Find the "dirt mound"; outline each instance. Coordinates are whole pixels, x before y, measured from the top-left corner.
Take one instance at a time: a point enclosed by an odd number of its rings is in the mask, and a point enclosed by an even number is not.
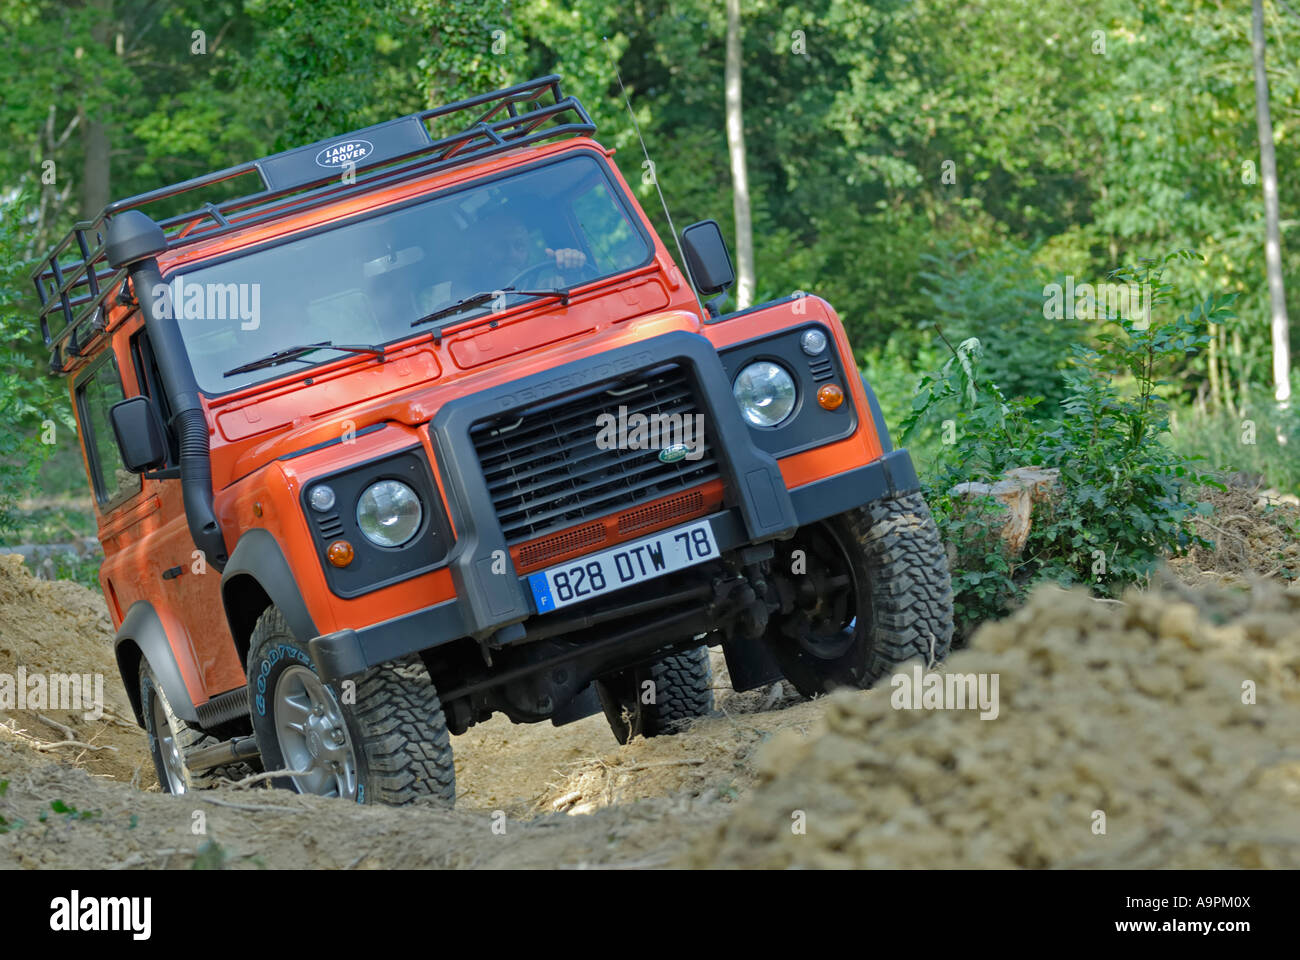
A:
[[[1242,584],[1251,576],[1273,577],[1291,582],[1300,578],[1300,506],[1257,491],[1257,484],[1236,481],[1223,491],[1208,487],[1199,490],[1198,500],[1212,508],[1213,513],[1195,519],[1196,533],[1213,544],[1210,548],[1194,547],[1184,556],[1171,561],[1170,566],[1183,581],[1193,585],[1214,584]]]
[[[681,854],[700,832],[714,824],[726,808],[701,809],[682,799],[656,799],[579,818],[555,814],[525,821],[486,811],[452,811],[425,806],[395,808],[366,806],[279,791],[221,789],[176,797],[91,777],[85,771],[41,760],[0,740],[0,769],[9,785],[0,800],[0,869],[299,868],[356,869],[467,868],[523,869],[662,866]]]
[[[39,753],[14,728],[45,740],[60,736],[28,712],[0,730],[0,825],[23,823],[0,838],[0,868],[79,866],[162,867],[517,867],[1300,867],[1300,751],[1292,743],[1300,722],[1300,589],[1262,581],[1249,588],[1189,588],[1171,580],[1148,593],[1132,592],[1121,603],[1043,587],[1012,618],[984,626],[943,668],[946,673],[997,676],[997,718],[982,720],[976,710],[894,709],[891,686],[807,702],[774,687],[739,695],[729,690],[721,658],[714,655],[717,715],[699,720],[679,735],[617,746],[600,715],[559,729],[494,719],[456,738],[458,809],[366,807],[263,789],[221,789],[176,798],[129,786],[138,766],[151,770],[140,731],[102,720],[96,728],[67,713],[53,718],[87,742],[119,746],[119,752],[59,748]],[[97,597],[73,585],[37,581],[0,560],[0,670],[103,671],[108,708],[129,715],[113,669],[110,631]]]
[[[549,867],[660,867],[683,855],[694,838],[726,816],[753,781],[752,755],[774,732],[812,728],[822,705],[800,701],[784,712],[771,709],[798,698],[780,685],[740,694],[731,691],[722,654],[714,652],[716,716],[702,719],[676,737],[637,741],[620,748],[601,714],[556,730],[548,724],[516,725],[499,716],[454,739],[459,792],[456,811],[417,806],[399,810],[358,806],[263,789],[222,789],[181,797],[163,796],[156,786],[142,731],[109,715],[131,716],[113,661],[111,628],[100,596],[73,583],[34,580],[16,558],[0,557],[0,673],[103,673],[107,712],[95,724],[70,711],[8,711],[0,731],[0,839],[0,867],[254,868]],[[96,752],[77,747],[37,749],[62,736],[36,714],[68,727],[69,739],[118,748]],[[202,813],[205,832],[195,835],[195,813]]]
[[[458,808],[501,809],[511,816],[526,817],[553,812],[588,813],[596,809],[659,797],[674,796],[703,804],[733,801],[754,783],[752,757],[757,748],[780,729],[806,733],[822,708],[801,700],[788,684],[778,684],[743,693],[732,691],[723,653],[716,649],[710,654],[717,716],[699,719],[679,736],[635,740],[622,748],[617,744],[602,713],[557,729],[548,724],[514,724],[501,714],[453,739],[458,791]],[[791,710],[773,709],[787,704]]]
[[[1170,584],[1151,594],[1131,592],[1122,603],[1094,601],[1085,593],[1041,587],[1019,613],[978,630],[969,649],[953,656],[944,671],[998,675],[1000,707],[997,719],[982,720],[975,710],[894,710],[889,691],[837,695],[827,704],[825,732],[803,743],[779,736],[758,756],[760,782],[749,799],[681,861],[683,865],[763,867],[1300,867],[1300,752],[1293,741],[1300,726],[1300,592],[1261,582],[1252,592],[1220,590],[1198,594]]]
[[[135,778],[141,786],[157,783],[143,734],[134,722],[130,705],[120,681],[112,645],[113,633],[103,598],[72,582],[38,580],[31,576],[19,555],[0,555],[0,676],[0,696],[12,696],[12,702],[0,701],[0,740],[84,768],[94,775],[129,781]],[[50,677],[54,674],[92,676],[92,688],[102,681],[103,716],[87,718],[94,709],[52,709]],[[21,677],[29,684],[23,700],[31,709],[18,710],[17,685]],[[37,688],[45,692],[43,704],[32,695]],[[63,747],[50,745],[73,740]],[[94,691],[81,691],[92,699]]]
[[[560,811],[581,814],[607,807],[639,802],[654,797],[685,797],[700,804],[734,801],[748,791],[755,779],[753,755],[760,746],[778,732],[787,731],[793,738],[805,737],[821,712],[822,705],[805,701],[789,709],[771,713],[701,718],[683,735],[636,740],[624,747],[605,750],[602,755],[581,757],[561,767],[533,806],[533,813]]]

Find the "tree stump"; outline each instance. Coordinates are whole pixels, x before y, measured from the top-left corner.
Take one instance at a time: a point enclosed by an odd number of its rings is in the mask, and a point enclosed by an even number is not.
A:
[[[1009,470],[996,482],[966,482],[954,486],[950,492],[952,496],[977,504],[981,501],[993,500],[1006,510],[996,516],[1001,525],[995,531],[1008,558],[1018,557],[1023,550],[1031,529],[1033,509],[1036,505],[1051,502],[1059,483],[1059,470],[1052,468],[1022,467]]]

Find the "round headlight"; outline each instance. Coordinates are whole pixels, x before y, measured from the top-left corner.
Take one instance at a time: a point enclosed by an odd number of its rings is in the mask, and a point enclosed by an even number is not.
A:
[[[422,518],[422,506],[418,496],[407,484],[394,480],[382,480],[371,485],[362,493],[357,506],[357,523],[364,536],[375,544],[385,547],[396,547],[408,542],[418,531]]]
[[[759,361],[746,366],[737,377],[733,387],[733,393],[746,420],[754,426],[769,427],[778,425],[791,415],[796,401],[796,391],[794,382],[790,374],[778,364],[767,361]]]

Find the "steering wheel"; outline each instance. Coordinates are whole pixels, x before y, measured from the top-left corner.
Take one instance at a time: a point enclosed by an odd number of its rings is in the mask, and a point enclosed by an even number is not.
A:
[[[518,288],[536,285],[537,281],[534,280],[529,283],[523,283],[524,278],[529,277],[544,269],[549,268],[559,273],[559,269],[556,263],[553,259],[548,259],[525,268],[516,275],[506,286]]]

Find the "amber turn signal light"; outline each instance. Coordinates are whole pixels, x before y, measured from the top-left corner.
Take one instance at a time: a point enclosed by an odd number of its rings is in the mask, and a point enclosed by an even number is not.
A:
[[[827,410],[834,410],[839,408],[844,400],[843,390],[836,384],[825,384],[817,391],[817,399],[820,406]]]
[[[327,550],[327,556],[332,565],[339,567],[344,567],[350,564],[354,557],[354,549],[350,543],[345,540],[337,540],[330,544]]]

